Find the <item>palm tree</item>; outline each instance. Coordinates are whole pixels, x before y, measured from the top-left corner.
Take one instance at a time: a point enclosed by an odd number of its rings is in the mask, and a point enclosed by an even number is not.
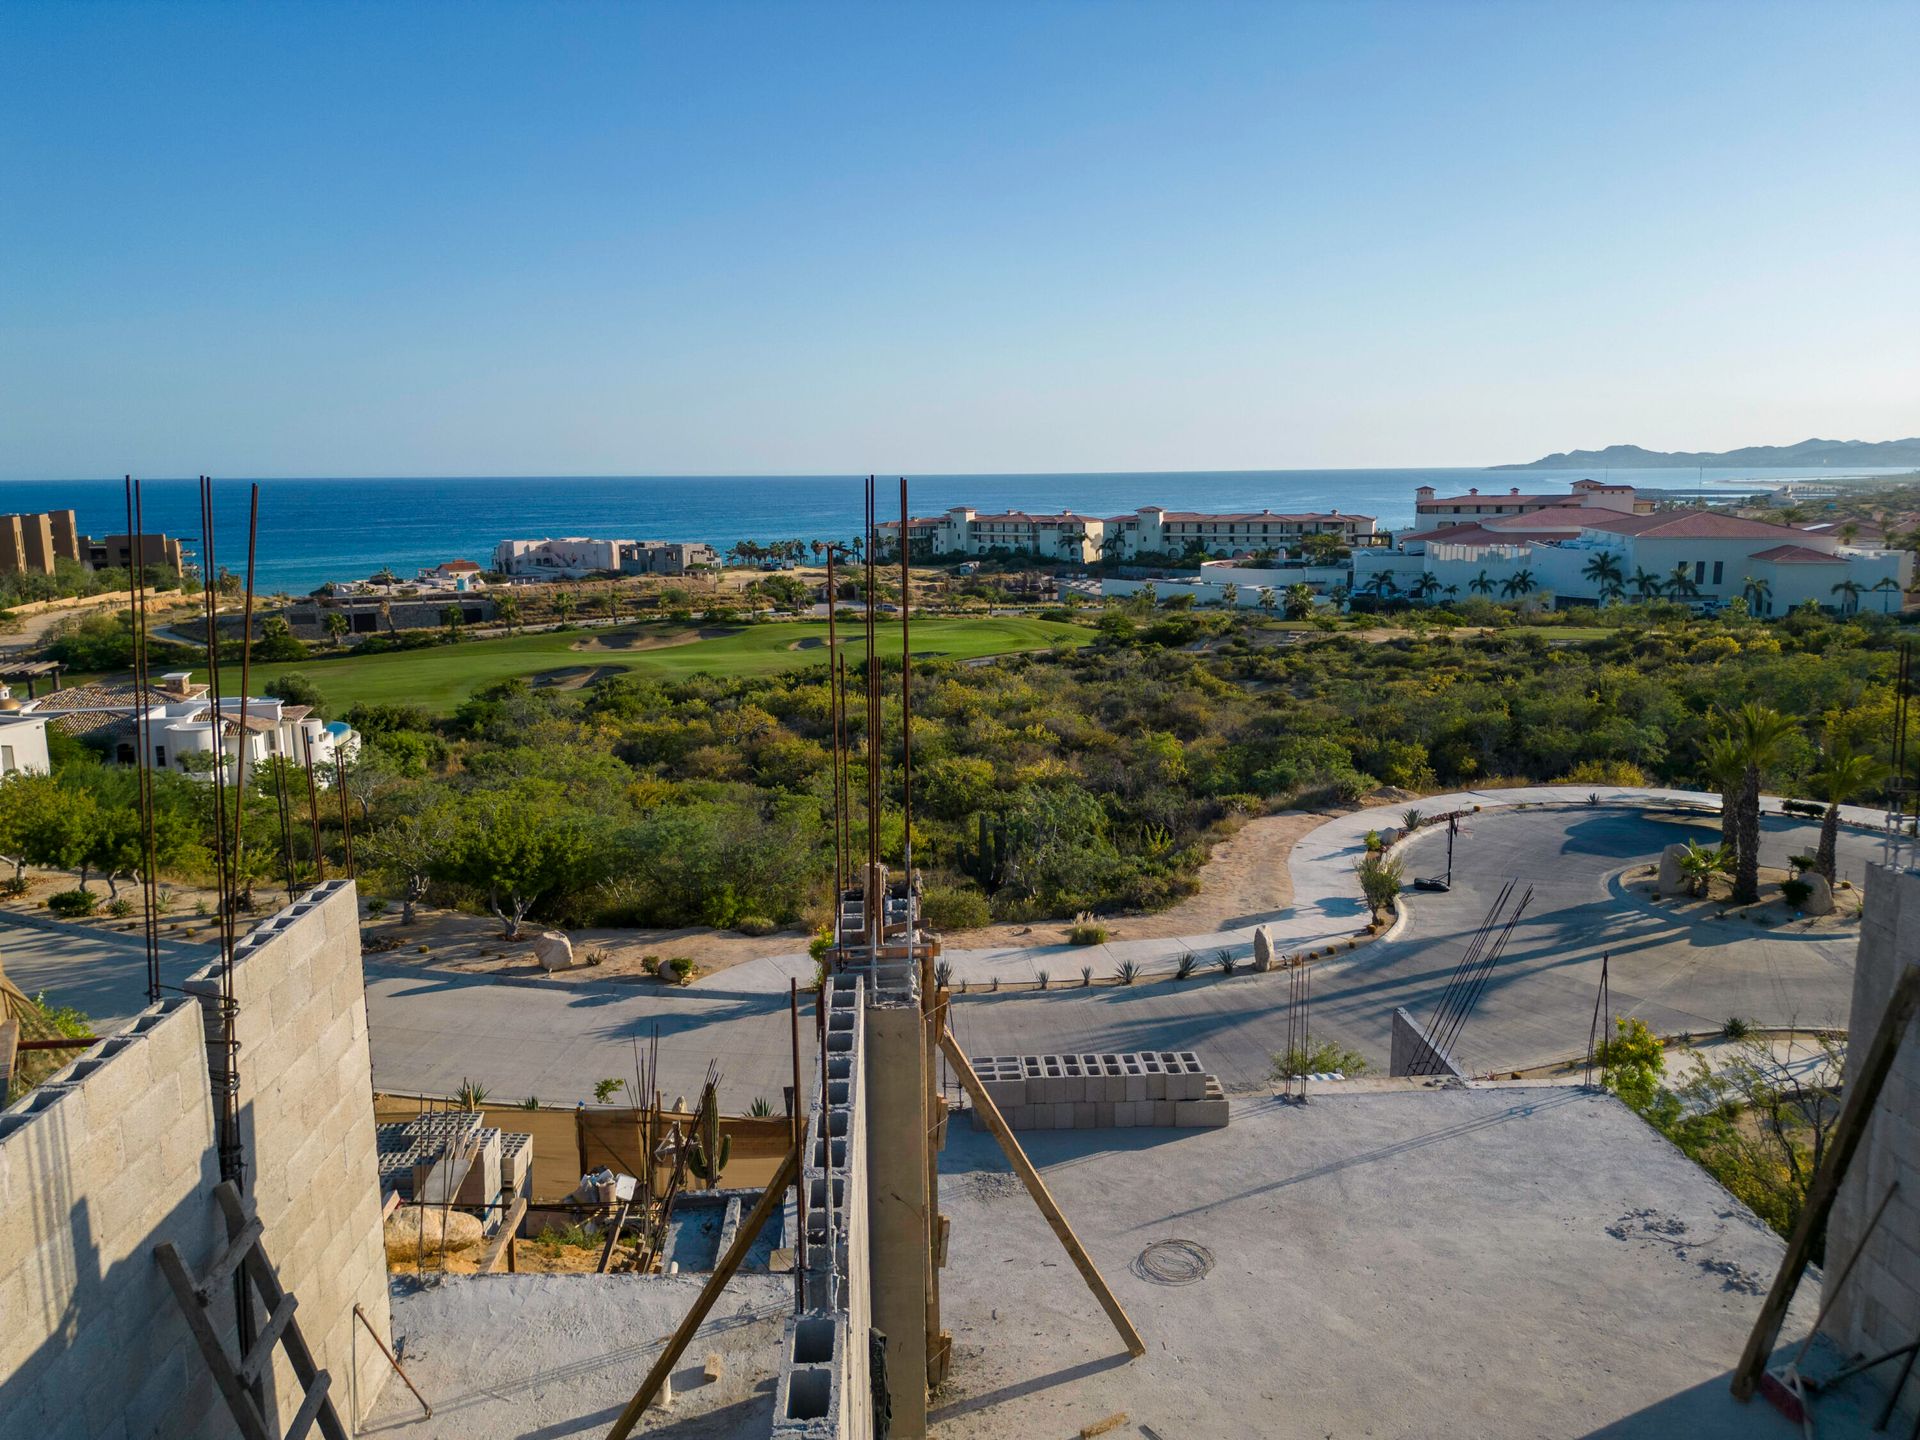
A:
[[[352,628],[350,622],[344,614],[337,610],[329,610],[325,617],[325,628],[330,638],[337,644],[342,641]]]
[[[1891,575],[1885,575],[1871,587],[1874,591],[1887,593],[1889,597],[1900,590],[1899,581]],[[1890,597],[1888,602],[1883,603],[1883,613],[1890,613]]]
[[[1623,574],[1618,556],[1609,551],[1602,551],[1595,554],[1582,569],[1582,576],[1596,584],[1603,602],[1607,599],[1609,588],[1617,595]]]
[[[1524,596],[1532,592],[1537,588],[1535,578],[1530,569],[1522,568],[1501,583],[1501,594],[1507,598],[1515,598]]]
[[[1485,595],[1491,594],[1496,587],[1487,572],[1483,569],[1468,584],[1468,589],[1476,594]]]
[[[1444,587],[1444,593],[1449,600],[1456,599],[1459,593],[1459,586],[1451,583]]]
[[[1599,593],[1602,604],[1622,599],[1625,593],[1623,585],[1619,580],[1610,580],[1601,585]]]
[[[1857,611],[1859,599],[1865,588],[1849,577],[1830,588],[1832,593],[1844,596],[1841,609],[1844,614],[1851,614]]]
[[[1223,607],[1231,609],[1238,605],[1238,585],[1233,582],[1227,582],[1221,586],[1221,603]]]
[[[1384,598],[1398,592],[1398,585],[1392,571],[1381,570],[1375,573],[1362,588],[1373,591],[1377,597]]]
[[[577,601],[574,595],[569,590],[562,590],[554,597],[554,606],[563,624],[569,622],[577,606]]]
[[[1313,591],[1305,582],[1294,582],[1286,587],[1283,597],[1283,610],[1287,619],[1296,621],[1308,618],[1312,613],[1315,603]]]
[[[1789,741],[1797,734],[1795,721],[1766,706],[1749,700],[1726,719],[1730,736],[1738,750],[1743,769],[1737,812],[1737,849],[1733,903],[1750,904],[1758,900],[1758,850],[1761,783],[1763,773],[1780,764]]]
[[[1669,597],[1676,599],[1688,599],[1697,597],[1700,593],[1698,586],[1690,576],[1684,563],[1675,566],[1663,585]]]
[[[1701,846],[1697,841],[1687,841],[1683,855],[1678,856],[1678,868],[1688,881],[1689,893],[1696,897],[1706,896],[1713,874],[1725,872],[1728,867],[1728,856],[1724,850]]]
[[[1659,594],[1663,588],[1659,577],[1641,567],[1637,567],[1635,572],[1628,582],[1636,591],[1641,600],[1647,600]]]
[[[1744,576],[1742,580],[1742,595],[1753,613],[1763,613],[1766,601],[1771,597],[1771,582],[1763,577]]]
[[[1440,581],[1430,572],[1423,572],[1411,588],[1409,593],[1417,601],[1425,602],[1440,589]]]
[[[1731,861],[1738,851],[1737,836],[1738,798],[1745,768],[1740,751],[1729,735],[1723,734],[1710,738],[1703,750],[1703,767],[1709,782],[1719,793],[1721,801],[1721,852]]]
[[[1278,606],[1279,596],[1272,586],[1262,586],[1257,599],[1257,606],[1270,617]]]
[[[1833,738],[1815,773],[1815,782],[1819,793],[1828,803],[1822,821],[1815,866],[1831,885],[1835,878],[1835,856],[1840,804],[1853,796],[1884,782],[1891,772],[1891,767],[1874,755],[1856,750],[1851,741],[1843,735]]]

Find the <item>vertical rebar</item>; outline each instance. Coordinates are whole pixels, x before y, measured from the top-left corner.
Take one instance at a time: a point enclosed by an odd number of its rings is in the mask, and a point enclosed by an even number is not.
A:
[[[804,1105],[801,1087],[802,1072],[799,1036],[799,1013],[797,979],[790,977],[790,1026],[793,1096],[790,1112],[791,1143],[795,1153],[800,1155],[804,1137]],[[807,1229],[808,1221],[804,1154],[795,1174],[797,1232],[794,1263],[796,1313],[805,1310],[805,1276],[807,1265]]]
[[[903,748],[902,775],[903,817],[903,866],[905,870],[908,902],[908,940],[910,961],[914,913],[912,849],[912,720],[911,695],[909,517],[908,483],[902,476],[899,481],[901,513],[900,543],[901,581],[900,609],[902,640],[901,700]]]
[[[249,772],[248,759],[249,736],[247,726],[249,703],[251,638],[253,615],[259,488],[257,482],[251,484],[246,577],[244,595],[238,749],[234,814],[235,835],[232,856],[234,875],[230,883],[237,895],[244,876],[244,800]]]
[[[835,569],[835,546],[830,542],[826,548],[827,630],[828,646],[827,663],[832,739],[830,775],[833,791],[834,839],[834,882],[832,920],[833,935],[837,944],[839,912],[845,887],[844,813],[842,803],[842,784],[845,766],[842,737],[840,687],[841,675],[837,633],[837,595]]]

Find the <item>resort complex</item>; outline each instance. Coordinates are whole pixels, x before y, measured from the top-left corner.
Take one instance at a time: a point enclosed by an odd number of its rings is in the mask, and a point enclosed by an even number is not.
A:
[[[1131,513],[1101,518],[1073,513],[1034,514],[1021,511],[986,513],[957,506],[939,517],[906,521],[910,552],[917,557],[954,556],[1026,556],[1045,561],[1091,564],[1104,560],[1177,559],[1196,554],[1224,558],[1293,549],[1309,536],[1327,536],[1347,547],[1376,544],[1374,517],[1331,512],[1311,513],[1169,511],[1159,506],[1144,506]],[[882,546],[896,554],[901,521],[880,524]]]
[[[493,571],[511,578],[569,579],[597,575],[682,575],[698,567],[718,565],[719,557],[711,546],[697,542],[643,541],[570,537],[500,541],[493,554]]]

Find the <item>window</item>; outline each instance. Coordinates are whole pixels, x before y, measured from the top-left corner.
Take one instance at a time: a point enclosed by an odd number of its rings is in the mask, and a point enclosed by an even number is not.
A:
[[[1712,583],[1716,586],[1721,585],[1723,580],[1724,566],[1724,561],[1715,561],[1713,564],[1713,570]]]
[[[1703,583],[1705,579],[1706,563],[1703,559],[1702,561],[1696,561],[1694,565],[1694,582],[1697,584]]]
[[[155,747],[155,753],[154,762],[156,767],[163,768],[167,765],[166,752],[165,745],[159,745]]]
[[[15,751],[13,747],[0,745],[0,773],[7,774],[15,773],[16,767]]]

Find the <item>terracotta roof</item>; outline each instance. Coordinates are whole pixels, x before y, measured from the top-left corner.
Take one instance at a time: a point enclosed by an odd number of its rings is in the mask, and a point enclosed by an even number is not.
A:
[[[1751,539],[1797,537],[1802,534],[1789,527],[1701,509],[1690,509],[1635,515],[1595,511],[1584,527],[1618,534],[1689,539]]]
[[[1794,544],[1782,544],[1752,555],[1750,559],[1772,563],[1805,564],[1847,564],[1845,557],[1829,554]]]
[[[1240,523],[1330,521],[1371,521],[1377,517],[1344,512],[1314,512],[1280,513],[1265,510],[1258,512],[1222,513],[1165,511],[1162,515],[1162,521]],[[1115,518],[1136,518],[1135,515]]]
[[[1595,512],[1592,508],[1573,505],[1553,505],[1521,514],[1485,517],[1475,517],[1475,522],[1499,530],[1533,531],[1557,529],[1568,535],[1586,527]]]
[[[1025,512],[1001,512],[989,514],[981,513],[973,517],[974,522],[999,521],[1012,521],[1026,523],[1057,524],[1063,522],[1084,521],[1095,518],[1071,512],[1036,514]]]
[[[1472,504],[1555,503],[1568,501],[1571,497],[1570,493],[1548,494],[1527,494],[1514,491],[1505,492],[1493,491],[1473,491],[1466,494],[1451,496],[1440,496],[1417,502],[1421,506]]]
[[[1477,522],[1465,522],[1445,525],[1429,531],[1400,535],[1400,544],[1417,542],[1479,545],[1498,544],[1524,544],[1531,538],[1523,534],[1496,532]]]
[[[462,559],[458,559],[444,562],[438,567],[441,571],[478,572],[482,569],[476,562]]]

